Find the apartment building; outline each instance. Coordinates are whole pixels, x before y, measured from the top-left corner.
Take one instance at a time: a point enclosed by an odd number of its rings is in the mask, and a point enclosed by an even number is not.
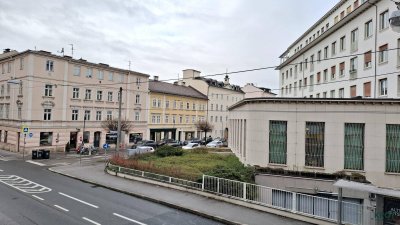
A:
[[[400,98],[400,36],[390,29],[388,18],[391,13],[396,10],[396,5],[391,0],[341,0],[310,28],[293,43],[288,48],[280,57],[281,63],[277,68],[280,72],[280,96],[285,97],[332,98],[347,98],[359,96],[367,98]]]
[[[63,151],[67,143],[73,148],[82,142],[100,146],[105,142],[107,131],[101,127],[101,121],[118,117],[118,102],[122,97],[122,117],[133,123],[133,130],[128,133],[123,133],[122,142],[127,142],[129,136],[144,135],[147,131],[147,110],[148,79],[149,75],[114,67],[101,63],[92,63],[82,59],[74,59],[69,56],[60,56],[44,51],[34,51],[30,50],[19,52],[7,49],[0,56],[1,77],[0,82],[0,148],[18,152],[41,148]],[[24,136],[22,127],[27,128],[25,146],[23,141]],[[122,96],[119,95],[119,87],[123,88]]]
[[[375,220],[375,210],[382,212],[391,205],[394,211],[400,209],[400,205],[394,206],[393,202],[400,202],[400,116],[400,99],[321,99],[299,98],[254,98],[244,100],[230,107],[229,123],[230,133],[229,145],[243,163],[262,168],[256,177],[256,183],[271,187],[325,197],[337,197],[338,189],[334,184],[338,177],[345,175],[364,183],[359,190],[346,189],[343,193],[344,197],[355,202],[364,203],[364,224],[382,224],[383,220]],[[375,194],[381,196],[376,199]]]
[[[182,82],[187,86],[191,86],[208,97],[209,100],[206,108],[207,114],[206,118],[208,122],[212,124],[214,128],[210,135],[215,138],[219,137],[227,139],[229,135],[228,134],[228,107],[236,103],[244,98],[244,93],[238,85],[230,84],[228,76],[225,76],[224,81],[218,81],[213,79],[202,77],[200,76],[200,72],[192,69],[183,70],[183,78]]]
[[[206,117],[206,107],[208,100],[207,96],[201,93],[194,88],[185,86],[177,83],[173,84],[159,81],[157,75],[149,84],[149,98],[150,105],[148,122],[148,126],[151,140],[158,141],[164,139],[172,139],[181,141],[196,138],[203,138],[202,133],[197,128],[195,124],[199,121],[204,121]]]

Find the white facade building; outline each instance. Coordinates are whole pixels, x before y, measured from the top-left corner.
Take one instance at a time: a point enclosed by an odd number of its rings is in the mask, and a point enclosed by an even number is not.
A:
[[[280,96],[286,97],[335,98],[346,98],[358,96],[376,98],[400,98],[400,35],[391,30],[388,21],[389,15],[396,10],[396,6],[391,0],[342,0],[328,12],[300,37],[280,56],[282,62],[278,68],[280,72]]]
[[[262,87],[258,87],[252,83],[247,83],[243,88],[242,86],[242,90],[245,94],[245,98],[250,98],[267,97],[275,97],[277,94],[271,92],[271,89]]]

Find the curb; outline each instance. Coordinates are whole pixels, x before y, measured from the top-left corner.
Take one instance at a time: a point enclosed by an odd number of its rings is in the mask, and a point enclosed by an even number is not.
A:
[[[139,194],[132,192],[127,191],[97,183],[97,182],[92,181],[88,180],[75,176],[71,175],[67,173],[63,173],[55,170],[51,168],[48,168],[49,171],[68,177],[87,183],[92,184],[115,191],[136,197],[156,203],[164,205],[173,208],[183,211],[195,214],[215,221],[225,223],[223,224],[236,225],[247,225],[245,224],[244,224],[228,220],[221,217],[216,216],[212,215],[196,210],[184,207],[184,206],[174,204],[166,201],[162,201],[158,199],[153,198],[149,196]]]

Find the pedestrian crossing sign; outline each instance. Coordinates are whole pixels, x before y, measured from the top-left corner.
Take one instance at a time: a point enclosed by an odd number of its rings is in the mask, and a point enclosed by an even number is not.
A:
[[[22,131],[24,134],[28,134],[29,132],[29,127],[25,126],[22,127]]]

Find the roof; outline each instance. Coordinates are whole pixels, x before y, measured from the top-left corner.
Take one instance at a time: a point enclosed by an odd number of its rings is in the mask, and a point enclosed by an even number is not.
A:
[[[190,97],[208,100],[208,97],[190,86],[189,87],[176,84],[173,84],[165,82],[150,80],[149,83],[149,88],[150,92],[160,93],[173,95]]]
[[[227,89],[225,90],[230,90],[241,93],[244,93],[239,85],[235,85],[229,84],[229,88],[227,84],[226,86],[225,83],[221,81],[218,81],[213,79],[201,77],[196,77],[193,79],[201,80],[205,81],[209,86],[220,88]]]
[[[244,99],[239,102],[234,104],[227,109],[230,110],[234,109],[243,105],[254,103],[292,103],[315,104],[330,104],[334,103],[339,104],[381,104],[400,105],[400,99],[384,98],[386,99],[368,98],[358,98],[360,97],[354,98],[293,98],[271,97],[266,97],[262,98],[248,98]]]
[[[51,52],[41,50],[37,51],[31,50],[25,50],[27,51],[20,52],[12,51],[13,54],[7,57],[1,58],[0,59],[6,59],[8,60],[12,58],[27,54],[33,54],[60,59],[69,61],[73,63],[87,65],[93,67],[102,68],[117,71],[119,72],[128,74],[129,73],[136,75],[148,77],[150,77],[150,75],[130,70],[120,69],[122,68],[111,67],[107,64],[102,63],[98,63],[86,62],[88,61],[81,58],[82,59],[74,59],[70,56],[65,55],[63,56],[56,55],[51,53]]]

